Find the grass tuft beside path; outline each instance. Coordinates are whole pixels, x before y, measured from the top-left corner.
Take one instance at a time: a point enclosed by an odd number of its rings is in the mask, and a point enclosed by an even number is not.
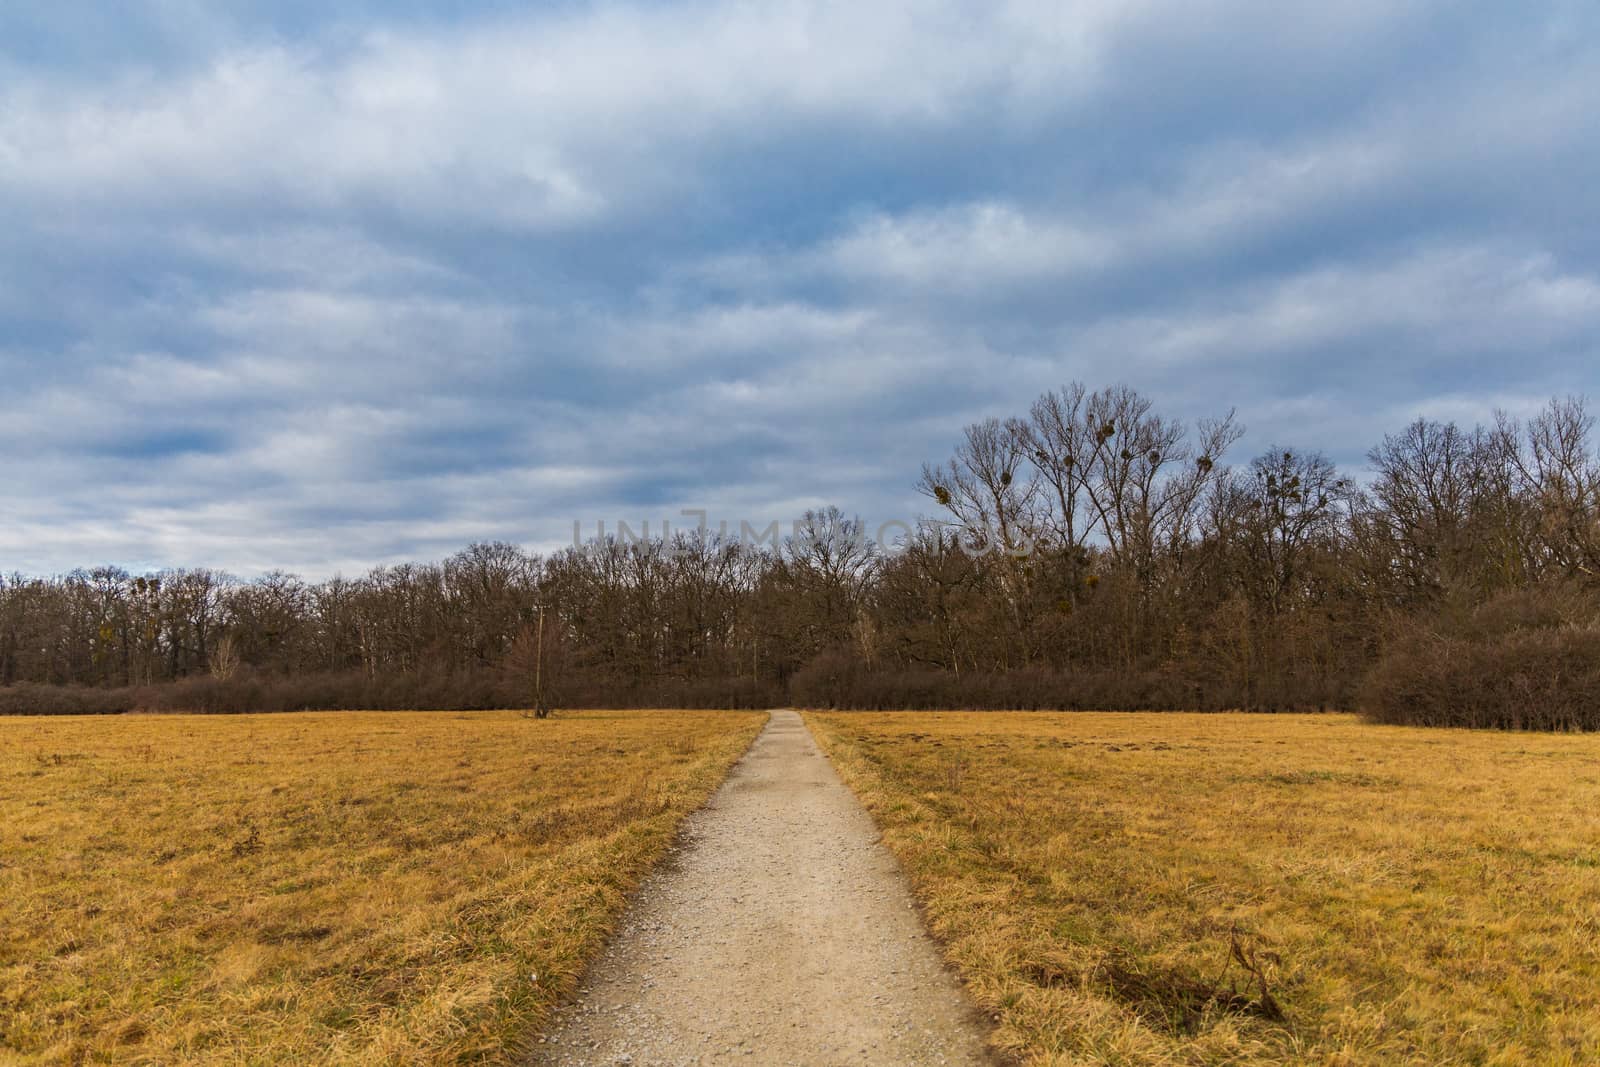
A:
[[[874,815],[909,874],[934,931],[980,1003],[997,1017],[999,1047],[1036,1064],[1587,1064],[1600,1062],[1600,736],[1510,734],[1373,726],[1348,716],[986,713],[812,714],[814,733]]]
[[[759,730],[765,715],[739,712],[580,712],[538,722],[509,713],[339,713],[279,715],[0,719],[0,1061],[19,1056],[22,1062],[414,1063],[517,1062],[518,1051],[598,948],[639,878],[662,853],[681,818],[704,801]]]

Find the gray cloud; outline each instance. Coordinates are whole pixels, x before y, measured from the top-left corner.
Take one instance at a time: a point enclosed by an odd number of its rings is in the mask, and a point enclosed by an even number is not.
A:
[[[1419,413],[1471,421],[1595,387],[1600,323],[1600,237],[1589,218],[1600,167],[1600,17],[1590,4],[1552,0],[1516,9],[1360,2],[1300,10],[1263,2],[1045,4],[560,4],[531,15],[508,3],[230,7],[152,0],[105,13],[67,4],[0,17],[0,364],[0,569],[211,563],[247,573],[280,565],[316,574],[448,551],[482,536],[550,546],[570,537],[572,520],[677,518],[680,507],[762,522],[829,501],[881,518],[915,513],[915,469],[945,452],[966,420],[1015,411],[1061,380],[1128,381],[1185,417],[1238,407],[1252,449],[1282,443],[1322,448],[1352,467],[1377,437]]]

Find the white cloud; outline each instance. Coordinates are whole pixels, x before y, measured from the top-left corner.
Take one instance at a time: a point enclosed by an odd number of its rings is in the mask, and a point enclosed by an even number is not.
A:
[[[694,183],[673,150],[698,143],[771,135],[773,123],[840,122],[933,128],[980,114],[989,98],[1019,94],[1056,109],[1090,89],[1103,36],[1117,18],[1115,5],[1085,5],[1072,15],[1028,5],[792,3],[773,5],[714,3],[550,13],[438,32],[373,30],[347,51],[311,45],[275,45],[225,52],[208,66],[167,80],[144,71],[86,85],[63,79],[19,80],[0,95],[0,186],[21,194],[105,206],[132,201],[193,209],[196,198],[235,208],[261,196],[314,210],[351,210],[369,201],[429,220],[490,224],[534,231],[585,225],[667,189]]]

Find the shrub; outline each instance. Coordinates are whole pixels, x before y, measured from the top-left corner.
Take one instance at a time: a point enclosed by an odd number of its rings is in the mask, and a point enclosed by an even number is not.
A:
[[[1445,633],[1416,628],[1400,636],[1380,660],[1363,686],[1361,707],[1371,721],[1411,725],[1569,731],[1600,729],[1600,626],[1593,619],[1594,600],[1570,589],[1521,590],[1487,602]]]
[[[956,672],[933,669],[911,670],[873,669],[841,650],[818,655],[791,678],[789,697],[795,704],[808,707],[861,710],[1157,710],[1189,711],[1319,709],[1338,702],[1314,684],[1282,685],[1268,693],[1255,686],[1249,693],[1234,685],[1168,668],[1123,671],[1107,669],[1056,670],[1034,667],[1002,672]]]
[[[133,711],[180,713],[249,713],[312,710],[475,710],[524,708],[532,701],[525,684],[509,673],[491,669],[466,672],[385,672],[370,676],[361,672],[331,672],[286,676],[264,675],[242,668],[226,680],[208,675],[137,688],[104,688],[27,685],[0,687],[0,714],[112,714]],[[646,708],[651,707],[708,708],[765,708],[784,704],[784,693],[775,683],[736,678],[628,680],[596,677],[572,681],[564,707]]]
[[[0,687],[0,715],[57,715],[118,714],[132,710],[138,705],[137,691],[127,688],[108,689],[82,686],[24,684]]]

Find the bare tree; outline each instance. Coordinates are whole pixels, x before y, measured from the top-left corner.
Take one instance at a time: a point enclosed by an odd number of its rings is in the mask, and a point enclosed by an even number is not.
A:
[[[212,677],[221,682],[228,682],[234,677],[240,665],[240,655],[237,643],[232,636],[225,634],[214,643],[211,649],[209,659],[209,667]]]
[[[967,426],[962,439],[948,463],[925,467],[917,488],[947,513],[973,546],[996,547],[1011,553],[1024,553],[1030,548],[1034,535],[1032,511],[1039,485],[1028,462],[1030,436],[1028,427],[1019,420],[1002,421],[992,418]]]
[[[1591,436],[1594,422],[1580,397],[1558,398],[1528,424],[1529,461],[1523,475],[1537,498],[1542,516],[1541,533],[1553,564],[1565,572],[1594,576],[1600,573],[1600,470]]]

